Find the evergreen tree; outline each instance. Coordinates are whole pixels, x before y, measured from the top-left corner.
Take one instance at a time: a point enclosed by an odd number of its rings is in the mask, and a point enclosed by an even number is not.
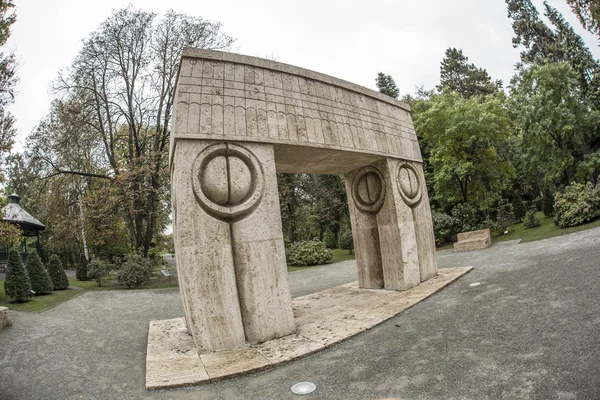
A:
[[[14,300],[19,302],[26,301],[31,295],[31,284],[26,270],[21,261],[20,255],[16,247],[14,247],[9,250],[8,261],[6,272],[6,277],[4,283],[4,289],[6,294]]]
[[[379,92],[395,99],[397,99],[400,93],[400,92],[395,83],[394,79],[390,75],[380,72],[379,72],[376,79],[376,85],[379,90]]]
[[[512,40],[514,48],[522,46],[526,49],[521,52],[521,61],[526,64],[530,64],[536,61],[547,60],[554,62],[561,61],[563,58],[564,50],[558,39],[552,30],[540,19],[539,14],[536,8],[530,0],[506,0],[509,18],[513,20],[512,26],[516,36]]]
[[[76,278],[80,281],[85,281],[89,280],[87,272],[87,261],[84,257],[78,266],[76,270]]]
[[[61,265],[60,261],[57,255],[52,255],[49,260],[48,267],[48,273],[53,283],[54,290],[66,290],[69,286],[69,281],[67,276],[64,270]]]
[[[596,0],[566,0],[578,17],[584,28],[590,32],[596,34],[600,37],[600,3]]]
[[[526,215],[527,211],[527,209],[523,200],[519,192],[517,192],[513,200],[512,206],[513,206],[514,215],[515,219],[519,222],[521,222]]]
[[[47,294],[51,293],[53,289],[53,283],[40,258],[36,250],[31,250],[28,255],[26,266],[30,280],[32,289],[36,295]]]
[[[441,75],[440,84],[437,89],[440,91],[448,90],[458,92],[462,97],[467,98],[479,95],[486,95],[496,93],[502,85],[501,81],[493,82],[485,69],[479,68],[472,64],[468,64],[468,57],[465,56],[462,51],[455,48],[448,48],[445,53],[445,57],[441,63]]]

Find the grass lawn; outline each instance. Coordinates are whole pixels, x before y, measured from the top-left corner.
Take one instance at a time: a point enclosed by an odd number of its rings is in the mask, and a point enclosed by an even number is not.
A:
[[[573,227],[563,228],[562,229],[555,225],[552,217],[544,217],[543,212],[539,212],[535,215],[540,220],[542,224],[540,227],[525,229],[522,223],[518,223],[508,229],[509,233],[505,235],[494,237],[492,239],[492,243],[510,240],[521,239],[522,243],[558,236],[570,233],[584,230],[592,228],[600,227],[600,216],[596,217],[596,219],[588,223]]]
[[[349,254],[349,250],[337,249],[332,249],[333,257],[331,261],[325,264],[329,264],[349,260],[355,260],[355,253]],[[312,266],[287,266],[288,272],[291,272],[316,266],[318,265]]]
[[[593,228],[600,227],[600,215],[588,223],[573,227],[565,228],[560,228],[554,224],[553,217],[545,217],[543,212],[537,212],[536,217],[542,222],[540,227],[526,229],[522,223],[518,223],[508,228],[509,233],[504,235],[492,237],[492,243],[496,243],[505,241],[521,239],[521,243],[554,237]],[[437,247],[438,251],[453,248],[453,243],[446,243]]]
[[[10,298],[4,294],[4,280],[0,280],[0,306],[4,306],[14,310],[33,312],[41,312],[49,308],[68,300],[73,297],[82,293],[82,290],[75,288],[70,288],[66,290],[54,291],[52,294],[32,297],[28,302],[22,303],[12,303]]]

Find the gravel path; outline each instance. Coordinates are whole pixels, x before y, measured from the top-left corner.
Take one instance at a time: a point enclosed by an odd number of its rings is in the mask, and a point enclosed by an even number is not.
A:
[[[385,398],[424,399],[483,399],[487,398],[584,399],[600,398],[600,255],[600,228],[527,244],[503,243],[484,250],[466,253],[438,252],[440,267],[473,265],[476,269],[446,289],[381,325],[341,344],[273,370],[194,388],[149,392],[144,390],[146,338],[149,320],[182,316],[178,291],[172,289],[158,290],[88,292],[41,314],[12,312],[13,326],[0,332],[0,400],[101,399],[293,399],[289,386],[299,381],[308,380],[317,383],[317,391],[308,399],[381,399]],[[354,262],[346,262],[289,273],[289,279],[294,297],[356,280]],[[470,287],[476,281],[482,285]]]

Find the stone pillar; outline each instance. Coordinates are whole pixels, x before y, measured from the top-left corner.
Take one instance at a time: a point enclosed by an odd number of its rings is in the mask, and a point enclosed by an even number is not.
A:
[[[438,274],[437,268],[431,216],[423,172],[421,165],[391,158],[387,158],[346,174],[345,178],[356,253],[359,284],[363,288],[384,288],[390,290],[406,290]]]
[[[375,206],[376,201],[371,200],[368,191],[371,190],[371,196],[377,200],[381,195],[381,190],[385,191],[385,187],[378,184],[378,176],[369,176],[369,171],[362,169],[345,174],[345,183],[348,200],[349,212],[351,220],[356,261],[359,287],[367,289],[379,289],[384,287],[384,283],[377,220],[377,212],[380,205]],[[364,200],[360,198],[362,193]]]
[[[383,207],[377,215],[384,280],[384,288],[390,290],[405,290],[420,284],[420,276],[416,234],[411,207],[405,203],[401,196],[397,176],[398,160],[392,159],[386,159],[374,164],[381,172],[388,187]]]
[[[415,228],[418,250],[421,282],[425,281],[436,276],[438,271],[436,255],[436,249],[432,218],[429,199],[425,181],[424,171],[421,163],[411,163],[416,173],[416,177],[422,187],[421,199],[413,208],[413,216],[415,224]]]
[[[231,349],[243,346],[247,341],[258,342],[289,334],[295,330],[287,276],[272,144],[246,144],[242,145],[202,140],[179,140],[173,153],[172,194],[175,243],[181,294],[188,328],[200,352]]]
[[[287,274],[287,270],[275,166],[273,145],[245,143],[244,147],[251,151],[262,166],[264,192],[256,209],[246,217],[232,223],[232,234],[234,249],[234,257],[238,291],[246,338],[248,342],[256,343],[287,335],[295,331],[295,326]],[[233,185],[235,176],[232,162],[230,169]],[[238,163],[238,168],[244,167]]]

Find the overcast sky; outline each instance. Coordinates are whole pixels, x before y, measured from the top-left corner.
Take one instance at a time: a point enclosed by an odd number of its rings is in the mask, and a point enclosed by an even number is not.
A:
[[[141,1],[105,0],[101,1],[79,0],[15,0],[17,17],[7,47],[14,49],[20,61],[18,95],[10,110],[15,116],[21,142],[47,113],[51,97],[48,89],[60,70],[68,67],[80,48],[82,40],[115,10],[131,3],[136,7],[161,13],[169,9],[223,23],[224,32],[237,39],[234,52],[263,57],[267,55],[277,60],[328,74],[374,89],[374,79],[377,72],[382,71],[393,75],[402,94],[413,93],[416,86],[431,88],[439,82],[439,64],[447,47],[460,48],[477,66],[486,68],[493,79],[501,79],[508,84],[519,52],[512,47],[511,40],[513,35],[504,0],[372,0],[368,1],[336,0],[305,0],[292,2],[283,0],[173,0],[167,1],[147,0]],[[563,0],[550,0],[551,4],[560,10],[584,37],[596,57],[600,57],[596,39],[584,31]],[[542,11],[542,0],[534,0],[538,10]]]

